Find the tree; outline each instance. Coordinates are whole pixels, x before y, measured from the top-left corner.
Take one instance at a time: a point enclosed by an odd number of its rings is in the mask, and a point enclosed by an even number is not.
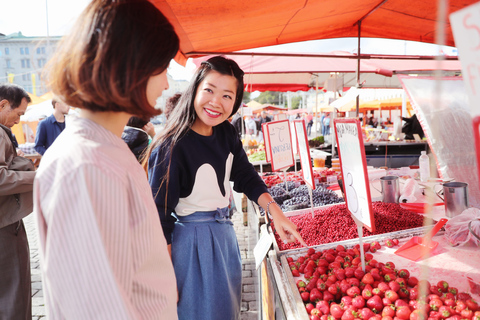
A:
[[[242,102],[246,104],[247,103],[251,101],[250,97],[251,93],[246,91],[244,91]]]
[[[278,92],[267,91],[260,93],[260,95],[255,99],[253,99],[262,104],[273,104],[278,105],[280,100],[280,93]]]
[[[300,96],[294,96],[293,98],[292,96],[291,102],[292,104],[291,109],[298,109],[300,105],[300,103],[302,99],[302,97]]]

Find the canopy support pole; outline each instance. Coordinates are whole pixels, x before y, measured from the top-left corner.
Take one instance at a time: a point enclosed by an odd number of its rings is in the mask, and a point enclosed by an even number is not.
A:
[[[356,88],[359,89],[361,88],[360,79],[360,61],[361,63],[360,55],[361,45],[360,47],[361,39],[361,25],[362,21],[361,20],[357,22],[358,27],[357,56],[357,64],[356,77],[357,81]],[[356,97],[356,118],[360,117],[359,116],[359,93]]]
[[[314,119],[314,129],[316,133],[317,131],[317,125],[318,107],[318,75],[317,73],[316,81],[316,85],[315,94],[316,92],[315,101],[315,112],[313,113]],[[315,133],[315,137],[317,136]]]

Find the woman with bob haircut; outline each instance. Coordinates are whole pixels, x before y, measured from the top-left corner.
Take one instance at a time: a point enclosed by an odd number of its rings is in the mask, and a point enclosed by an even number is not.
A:
[[[179,319],[214,320],[238,319],[240,314],[242,271],[240,251],[228,208],[231,193],[230,180],[234,183],[234,189],[245,194],[272,215],[276,229],[282,240],[288,242],[299,241],[305,245],[295,226],[284,214],[268,192],[267,187],[249,162],[235,128],[229,123],[228,118],[235,114],[241,104],[244,90],[243,72],[234,61],[218,55],[203,62],[196,72],[190,84],[171,113],[164,129],[150,146],[147,152],[147,162],[149,180],[167,241],[170,245],[172,259],[176,275],[179,295],[178,310]]]
[[[179,40],[171,24],[153,4],[145,0],[93,0],[81,14],[69,35],[65,36],[49,66],[49,78],[52,90],[64,103],[80,109],[79,116],[68,119],[68,126],[56,140],[43,158],[35,179],[34,192],[34,211],[37,217],[45,301],[48,319],[177,319],[176,307],[177,295],[175,275],[149,186],[141,165],[120,137],[129,118],[133,115],[148,119],[160,112],[154,108],[157,99],[168,86],[166,72],[170,61],[178,51]]]

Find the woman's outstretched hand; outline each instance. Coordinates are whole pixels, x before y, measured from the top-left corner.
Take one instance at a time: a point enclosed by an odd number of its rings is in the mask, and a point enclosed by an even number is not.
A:
[[[297,226],[286,217],[282,211],[280,207],[276,202],[272,202],[273,200],[270,194],[264,193],[259,197],[258,202],[264,209],[267,215],[267,210],[270,212],[271,218],[268,219],[273,219],[275,229],[279,236],[281,240],[285,243],[290,243],[298,241],[301,244],[306,247],[308,246],[300,235],[297,230]],[[267,204],[270,203],[270,205]]]

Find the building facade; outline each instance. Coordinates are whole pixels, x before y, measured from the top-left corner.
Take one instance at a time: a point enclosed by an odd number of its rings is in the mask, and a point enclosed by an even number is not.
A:
[[[47,62],[51,57],[61,37],[29,37],[23,36],[21,32],[8,35],[0,34],[0,83],[11,82],[19,85],[26,89],[29,93],[40,96],[48,92],[42,73]]]

